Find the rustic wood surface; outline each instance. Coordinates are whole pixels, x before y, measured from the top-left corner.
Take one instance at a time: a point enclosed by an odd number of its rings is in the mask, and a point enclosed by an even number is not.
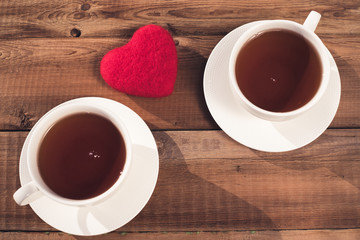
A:
[[[306,239],[360,239],[360,11],[360,0],[310,0],[208,1],[200,0],[146,1],[28,0],[18,1],[0,0],[0,206],[0,239],[88,239],[62,233],[46,224],[28,207],[17,207],[11,196],[20,185],[18,170],[19,156],[26,136],[38,119],[51,108],[67,100],[84,96],[96,96],[109,98],[127,105],[144,119],[154,134],[160,154],[160,171],[157,186],[148,204],[131,222],[111,233],[102,236],[88,237],[89,239]],[[250,149],[230,139],[216,124],[207,108],[203,93],[203,74],[208,57],[220,39],[232,30],[249,22],[267,19],[287,19],[302,23],[311,9],[323,14],[316,32],[332,54],[338,66],[341,78],[341,102],[337,113],[328,130],[314,142],[297,150],[284,153],[266,153]],[[168,30],[174,38],[179,58],[177,81],[172,96],[156,99],[129,96],[114,90],[103,81],[99,72],[99,63],[108,50],[125,45],[137,29],[148,24],[157,24]]]

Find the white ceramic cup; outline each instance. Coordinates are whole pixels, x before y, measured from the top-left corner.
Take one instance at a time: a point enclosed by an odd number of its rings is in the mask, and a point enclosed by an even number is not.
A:
[[[271,121],[280,121],[292,119],[304,113],[313,107],[321,98],[325,92],[330,78],[330,64],[327,49],[319,38],[314,32],[322,15],[314,11],[311,11],[303,25],[292,21],[284,20],[270,20],[261,22],[250,28],[242,34],[236,42],[231,53],[229,63],[229,78],[232,91],[236,101],[249,112],[257,117]],[[302,36],[312,44],[320,59],[320,63],[322,67],[322,76],[319,87],[317,91],[310,101],[301,107],[295,110],[286,112],[274,112],[263,109],[255,105],[246,98],[239,87],[236,78],[235,68],[238,55],[244,45],[252,38],[262,32],[270,31],[272,30],[289,30]]]
[[[29,138],[26,157],[27,169],[32,180],[18,189],[14,194],[13,197],[17,204],[21,205],[25,205],[30,203],[43,195],[60,203],[75,206],[87,206],[101,201],[109,197],[112,193],[118,189],[126,177],[130,167],[132,155],[132,148],[129,133],[121,119],[121,116],[115,114],[115,112],[107,106],[94,105],[91,101],[87,101],[87,98],[79,98],[62,103],[49,111],[37,122],[30,133]],[[126,154],[125,164],[122,173],[116,182],[107,190],[101,194],[89,199],[77,200],[65,198],[52,191],[43,180],[40,174],[37,162],[38,151],[43,138],[52,125],[61,119],[77,113],[93,113],[104,117],[111,121],[121,134],[125,142]]]

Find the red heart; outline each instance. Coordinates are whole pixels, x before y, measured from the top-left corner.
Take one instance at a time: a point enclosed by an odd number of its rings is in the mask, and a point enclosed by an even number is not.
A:
[[[168,31],[161,27],[156,25],[147,25],[137,30],[130,41],[124,46],[109,51],[103,58],[100,65],[100,71],[103,78],[111,87],[125,93],[138,96],[149,97],[162,97],[170,95],[173,91],[177,72],[177,54],[174,41]]]

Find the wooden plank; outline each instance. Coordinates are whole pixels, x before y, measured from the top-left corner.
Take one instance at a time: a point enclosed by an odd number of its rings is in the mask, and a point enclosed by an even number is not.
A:
[[[160,161],[160,172],[156,188],[149,202],[139,215],[129,223],[118,230],[135,232],[142,231],[215,231],[309,229],[360,228],[360,148],[360,130],[347,130],[331,129],[310,145],[294,151],[282,153],[265,153],[249,149],[233,141],[221,131],[153,131],[159,149]],[[22,143],[26,136],[27,132],[0,132],[0,195],[0,230],[51,231],[55,230],[40,220],[28,206],[18,207],[12,199],[13,192],[19,187],[18,162]]]
[[[0,4],[0,38],[47,37],[65,37],[78,36],[80,31],[80,37],[117,37],[132,34],[135,29],[146,24],[157,24],[168,28],[177,35],[222,35],[241,25],[252,21],[270,19],[287,19],[302,23],[311,10],[316,10],[322,14],[323,18],[317,31],[322,34],[336,34],[340,33],[355,34],[360,34],[360,25],[356,24],[360,16],[359,7],[359,1],[318,0],[314,1],[308,0],[303,1],[295,0],[280,0],[275,2],[267,0],[257,1],[213,1],[199,0],[189,1],[183,0],[179,1],[173,0],[164,2],[156,0],[146,1],[87,1],[58,0],[52,1],[41,0],[33,1],[20,1],[2,0]]]
[[[84,96],[96,96],[105,97],[116,100],[128,106],[138,113],[153,129],[194,128],[214,128],[215,124],[210,121],[211,117],[207,110],[202,91],[202,77],[206,59],[195,51],[189,48],[188,44],[197,40],[186,38],[183,46],[178,47],[179,62],[177,79],[174,93],[168,97],[154,99],[128,96],[113,89],[106,84],[101,77],[99,68],[102,57],[111,49],[125,44],[129,39],[88,39],[84,40],[74,39],[27,39],[16,41],[4,41],[0,47],[5,64],[0,65],[0,99],[4,106],[1,110],[0,129],[27,129],[33,125],[41,115],[59,103],[71,99]],[[209,42],[216,43],[206,38],[203,42]]]
[[[99,236],[86,237],[87,239],[98,240],[110,240],[114,239],[133,240],[141,239],[156,240],[204,240],[251,240],[272,240],[276,239],[297,240],[301,240],[305,239],[310,240],[337,240],[341,239],[352,240],[358,240],[360,233],[359,229],[343,229],[339,230],[306,230],[260,231],[242,231],[236,232],[232,231],[218,232],[150,232],[143,233],[125,232],[114,232]],[[83,238],[63,233],[57,232],[0,232],[0,240],[31,240],[35,239],[40,240],[72,240],[81,239]]]
[[[116,47],[122,46],[128,42],[129,38],[114,38],[102,39],[98,38],[76,39],[36,39],[2,40],[0,46],[0,58],[2,62],[0,69],[0,100],[3,106],[0,110],[0,129],[6,130],[17,129],[30,129],[37,120],[47,111],[58,104],[70,99],[85,96],[100,96],[116,100],[128,106],[139,114],[149,125],[153,129],[218,129],[207,109],[203,93],[203,74],[207,59],[215,46],[222,36],[213,37],[205,36],[192,36],[188,37],[176,37],[178,56],[179,60],[177,80],[173,94],[169,97],[154,99],[129,96],[110,88],[102,79],[100,74],[99,65],[102,58],[108,51]],[[360,94],[360,72],[359,37],[350,35],[348,36],[326,36],[324,42],[332,53],[338,65],[342,81],[342,95],[340,107],[331,127],[360,127]]]

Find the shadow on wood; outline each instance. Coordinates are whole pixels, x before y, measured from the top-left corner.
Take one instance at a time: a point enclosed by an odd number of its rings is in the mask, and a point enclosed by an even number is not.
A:
[[[160,231],[164,229],[171,231],[224,231],[240,229],[246,229],[250,230],[259,229],[276,229],[275,225],[269,217],[264,212],[247,202],[212,183],[205,180],[200,177],[189,172],[183,156],[179,148],[169,135],[164,132],[157,132],[155,135],[159,149],[160,159],[160,171],[157,186],[152,197],[147,205],[139,215],[132,221],[122,228],[122,230],[129,230]],[[276,239],[281,239],[279,235]]]

